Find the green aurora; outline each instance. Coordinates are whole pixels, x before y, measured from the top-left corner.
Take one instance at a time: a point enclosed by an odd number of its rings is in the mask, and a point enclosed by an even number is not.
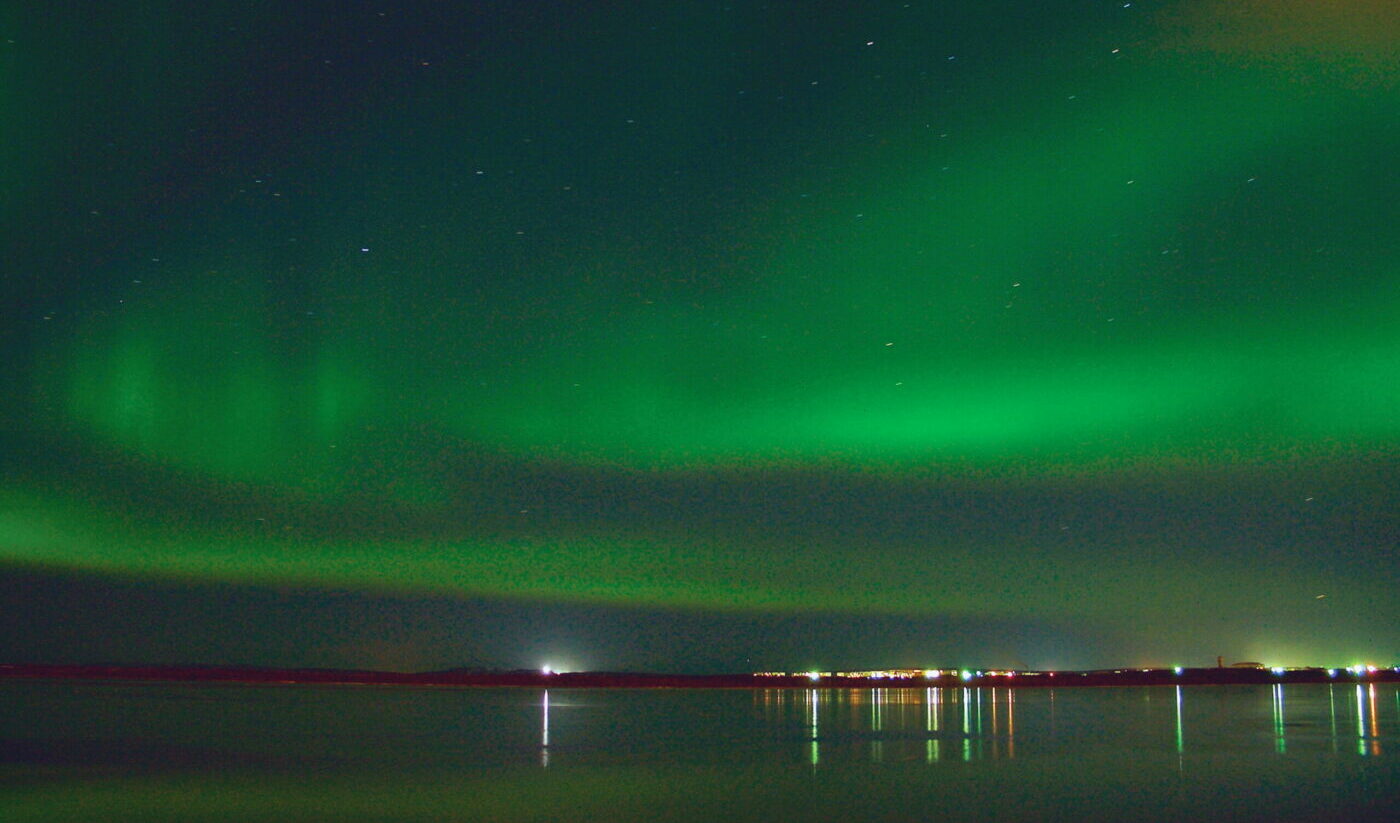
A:
[[[446,26],[425,7],[328,23],[316,12],[259,11],[225,42],[212,33],[231,13],[220,5],[183,24],[148,10],[46,82],[41,45],[77,35],[9,22],[6,109],[37,119],[32,137],[6,130],[4,152],[35,160],[2,179],[22,276],[4,296],[19,384],[6,406],[9,481],[0,490],[0,558],[12,568],[140,578],[736,613],[807,612],[1080,622],[1118,633],[1148,661],[1195,652],[1216,637],[1271,661],[1394,653],[1400,400],[1399,63],[1394,9],[1357,0],[1318,12],[1290,2],[1258,2],[1240,19],[1215,2],[1059,4],[1001,19],[996,9],[852,5],[794,23],[795,8],[643,9],[638,26],[599,10],[514,15],[485,5]],[[76,79],[113,103],[40,115]],[[125,59],[133,68],[104,81],[101,66]],[[191,31],[217,47],[195,54]]]

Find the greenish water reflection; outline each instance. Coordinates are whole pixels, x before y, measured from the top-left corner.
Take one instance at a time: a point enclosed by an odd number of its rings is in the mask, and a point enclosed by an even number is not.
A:
[[[920,820],[1157,819],[1191,813],[1212,819],[1387,818],[1400,790],[1400,695],[1394,685],[1022,690],[959,688],[810,689],[746,691],[307,688],[33,682],[0,684],[0,802],[6,821],[113,820]]]

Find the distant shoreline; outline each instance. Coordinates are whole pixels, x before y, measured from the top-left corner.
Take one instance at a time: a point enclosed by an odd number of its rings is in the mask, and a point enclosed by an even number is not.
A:
[[[691,675],[608,672],[473,671],[467,670],[409,673],[358,670],[300,669],[224,666],[171,666],[0,664],[0,679],[100,680],[279,685],[368,685],[424,687],[611,688],[696,688],[761,689],[982,687],[1019,688],[1240,685],[1326,683],[1350,685],[1400,682],[1400,671],[1390,668],[1363,670],[1308,668],[1280,670],[1245,668],[1131,669],[1041,672],[967,672],[965,676],[946,673],[931,677],[866,677],[734,674],[722,675]]]

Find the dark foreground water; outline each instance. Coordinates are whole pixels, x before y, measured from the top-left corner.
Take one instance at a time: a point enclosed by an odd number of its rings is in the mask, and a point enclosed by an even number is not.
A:
[[[1024,690],[943,688],[780,691],[427,689],[29,682],[0,683],[0,821],[204,820],[720,821],[1109,820],[1397,820],[1400,814],[1400,692],[1395,685]]]

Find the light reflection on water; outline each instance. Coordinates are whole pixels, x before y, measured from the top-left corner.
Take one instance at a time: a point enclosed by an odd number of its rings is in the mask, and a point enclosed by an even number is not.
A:
[[[418,689],[0,682],[0,805],[4,820],[590,820],[979,819],[1156,819],[1178,815],[1239,819],[1326,819],[1345,809],[1348,819],[1389,819],[1400,789],[1400,687],[1384,684],[1069,689],[929,688],[715,690]],[[95,817],[75,813],[95,804],[108,811]],[[931,811],[911,817],[910,803]]]
[[[949,757],[964,761],[1014,759],[1019,751],[1048,755],[1081,745],[1130,745],[1140,749],[1171,748],[1183,770],[1192,751],[1243,751],[1252,748],[1286,756],[1291,750],[1338,752],[1347,748],[1362,756],[1380,756],[1395,745],[1400,721],[1400,687],[1382,684],[1273,686],[1094,689],[1050,689],[970,688],[768,689],[755,692],[753,700],[764,722],[776,728],[792,727],[795,716],[803,716],[810,763],[849,761],[864,754],[870,762],[922,760],[935,764]],[[1260,696],[1268,699],[1267,725],[1261,725]],[[1067,713],[1073,725],[1062,726]]]
[[[549,764],[549,712],[550,708],[549,697],[549,689],[543,690],[542,705],[542,727],[541,744],[540,748],[541,752],[541,765],[547,768]]]

